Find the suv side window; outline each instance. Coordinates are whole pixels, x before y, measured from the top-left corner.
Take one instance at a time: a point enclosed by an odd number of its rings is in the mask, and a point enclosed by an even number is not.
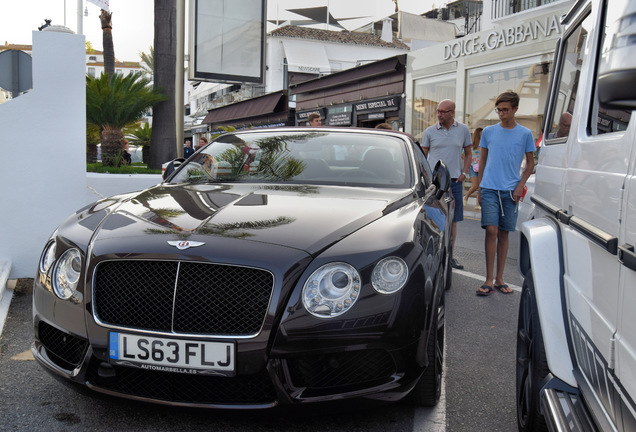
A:
[[[589,14],[563,41],[562,56],[559,85],[556,93],[555,107],[551,121],[551,126],[550,131],[545,139],[547,141],[564,142],[569,133],[571,120],[576,98],[583,60],[586,55],[590,55],[586,51],[586,43],[588,35],[588,29],[591,29],[593,22]]]
[[[607,110],[599,106],[598,99],[597,88],[594,89],[594,102],[588,129],[590,135],[596,135],[608,133],[624,131],[627,127],[631,117],[631,111],[621,110]],[[615,36],[618,33],[620,24],[620,14],[623,9],[621,5],[625,0],[608,0],[606,9],[606,16],[602,27],[606,30],[601,36],[600,46],[601,46],[599,61],[603,61],[602,57],[615,45],[624,42]],[[598,82],[598,65],[595,71],[595,82]]]

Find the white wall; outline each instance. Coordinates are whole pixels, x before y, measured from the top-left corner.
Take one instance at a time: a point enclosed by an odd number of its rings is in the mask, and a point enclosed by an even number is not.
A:
[[[2,205],[0,216],[0,259],[9,259],[12,263],[10,278],[34,277],[38,258],[46,239],[67,216],[86,203],[85,98],[85,81],[86,65],[84,36],[55,31],[59,27],[54,25],[50,31],[33,32],[33,90],[0,105],[0,153],[3,163],[0,172],[0,194]]]

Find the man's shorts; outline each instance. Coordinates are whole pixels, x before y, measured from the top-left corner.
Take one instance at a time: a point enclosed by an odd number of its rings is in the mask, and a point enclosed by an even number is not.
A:
[[[491,189],[481,188],[481,225],[483,229],[489,226],[496,226],[500,229],[511,232],[516,230],[517,213],[517,206],[512,197],[513,191],[502,191]]]
[[[457,179],[451,179],[451,189],[452,195],[455,201],[455,208],[454,213],[453,222],[458,222],[463,221],[463,183],[455,180]]]

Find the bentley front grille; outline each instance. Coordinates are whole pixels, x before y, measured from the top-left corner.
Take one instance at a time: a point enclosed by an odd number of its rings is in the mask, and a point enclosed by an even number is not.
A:
[[[263,325],[274,284],[273,275],[267,271],[252,268],[215,264],[167,261],[120,260],[100,263],[96,268],[94,280],[94,310],[99,321],[107,325],[155,331],[237,337],[258,334]]]

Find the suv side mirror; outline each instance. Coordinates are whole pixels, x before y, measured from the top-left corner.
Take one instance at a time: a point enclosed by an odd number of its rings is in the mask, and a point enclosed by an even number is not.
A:
[[[436,165],[433,171],[433,183],[436,187],[435,195],[438,200],[442,198],[444,194],[450,190],[451,179],[450,174],[447,167],[443,161],[439,160]]]
[[[627,1],[622,11],[617,14],[618,18],[615,22],[608,22],[605,40],[601,49],[599,63],[598,95],[600,104],[604,107],[610,109],[619,109],[632,110],[636,108],[636,87],[634,83],[636,79],[636,26],[633,22],[636,11],[636,2]]]

